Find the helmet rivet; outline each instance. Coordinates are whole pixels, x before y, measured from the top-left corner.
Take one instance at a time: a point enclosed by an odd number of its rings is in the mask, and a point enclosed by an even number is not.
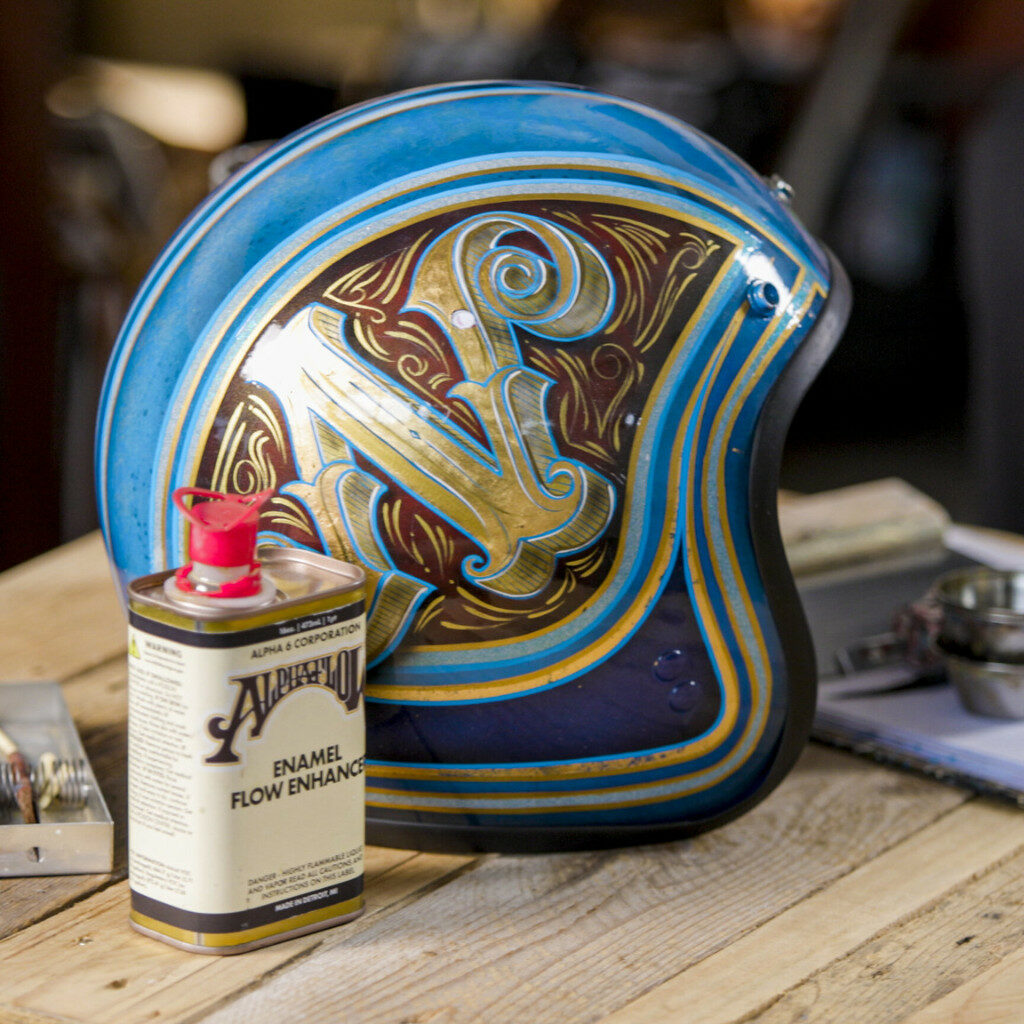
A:
[[[747,301],[753,314],[759,317],[768,318],[774,314],[780,301],[780,294],[778,288],[770,282],[762,280],[756,280],[749,283],[746,294]]]
[[[768,180],[769,187],[777,199],[782,202],[787,204],[791,204],[794,196],[794,190],[792,186],[778,175],[774,173]]]

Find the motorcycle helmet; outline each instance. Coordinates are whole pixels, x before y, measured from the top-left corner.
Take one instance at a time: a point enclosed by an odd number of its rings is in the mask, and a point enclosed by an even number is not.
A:
[[[721,146],[687,125],[637,103],[572,87],[520,81],[435,86],[372,101],[331,116],[285,139],[236,172],[184,224],[148,275],[130,309],[108,368],[98,424],[97,476],[102,528],[119,582],[184,561],[185,525],[169,498],[182,485],[243,493],[274,489],[261,511],[261,543],[305,547],[361,564],[368,576],[368,841],[423,849],[538,851],[624,845],[689,835],[729,820],[765,796],[789,770],[811,727],[815,683],[813,651],[777,529],[776,496],[783,438],[798,401],[838,339],[847,314],[849,288],[840,266],[792,215],[785,186],[764,180]]]

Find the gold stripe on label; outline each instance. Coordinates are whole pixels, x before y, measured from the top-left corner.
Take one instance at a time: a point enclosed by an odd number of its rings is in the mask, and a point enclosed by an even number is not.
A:
[[[214,933],[202,933],[170,925],[134,910],[130,910],[130,919],[141,927],[186,945],[214,948],[223,948],[241,945],[327,921],[335,917],[343,917],[361,910],[364,904],[364,898],[362,894],[349,900],[300,915],[290,917],[258,927],[234,932]]]

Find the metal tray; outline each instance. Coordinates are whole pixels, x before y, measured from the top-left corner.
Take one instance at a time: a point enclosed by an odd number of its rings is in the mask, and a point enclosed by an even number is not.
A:
[[[25,824],[16,808],[0,806],[0,877],[105,873],[111,871],[113,859],[113,823],[58,683],[0,683],[0,722],[31,764],[36,764],[43,753],[51,751],[60,759],[81,763],[82,800],[73,803],[58,801],[39,813],[40,823]]]

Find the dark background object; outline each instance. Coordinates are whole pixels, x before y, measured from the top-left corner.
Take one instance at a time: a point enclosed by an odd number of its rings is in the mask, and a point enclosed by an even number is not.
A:
[[[961,282],[968,301],[972,364],[970,388],[970,450],[977,467],[979,517],[993,526],[1019,531],[1024,513],[1024,290],[1021,279],[1021,246],[1024,235],[1024,203],[1021,199],[1024,159],[1024,73],[1018,72],[991,95],[963,140],[957,169],[958,207],[963,217]]]
[[[49,224],[50,207],[45,172],[50,143],[42,95],[56,77],[64,43],[60,36],[60,5],[52,0],[36,5],[0,4],[0,233],[0,472],[0,567],[20,561],[59,543],[60,465],[58,446],[61,396],[57,328],[58,269]]]

